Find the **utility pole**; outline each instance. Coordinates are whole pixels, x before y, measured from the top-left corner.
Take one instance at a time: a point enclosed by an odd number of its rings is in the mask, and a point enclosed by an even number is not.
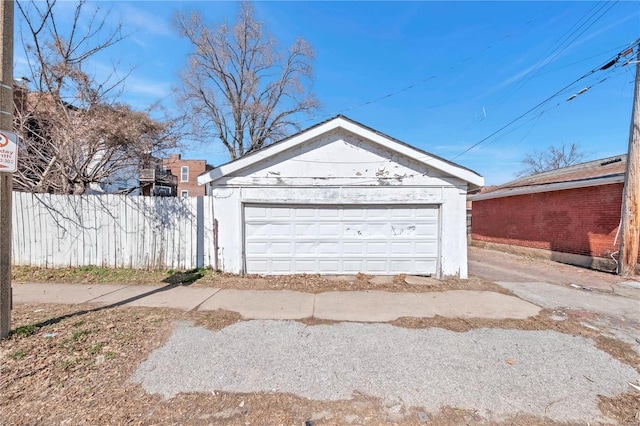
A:
[[[637,47],[635,86],[629,140],[624,188],[621,213],[619,258],[617,271],[618,275],[629,277],[634,275],[637,263],[640,240],[640,46]]]
[[[0,172],[0,338],[6,337],[10,331],[11,321],[11,300],[12,226],[12,173]],[[0,54],[1,58],[0,67],[0,130],[11,131],[13,127],[13,41],[14,19],[14,0],[0,0]]]

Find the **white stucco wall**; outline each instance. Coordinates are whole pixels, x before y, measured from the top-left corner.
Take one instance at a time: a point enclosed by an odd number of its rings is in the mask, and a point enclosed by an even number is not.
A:
[[[264,161],[216,181],[207,189],[214,201],[214,214],[218,222],[218,267],[226,272],[243,273],[243,204],[248,203],[340,205],[427,205],[438,205],[440,209],[440,276],[454,275],[467,278],[466,217],[466,201],[467,183],[463,180],[447,176],[417,161],[396,154],[346,131],[336,130],[296,148],[272,157],[266,157]]]

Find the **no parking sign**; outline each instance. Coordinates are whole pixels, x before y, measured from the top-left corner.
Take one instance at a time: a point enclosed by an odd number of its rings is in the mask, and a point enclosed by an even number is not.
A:
[[[15,172],[17,169],[17,135],[14,133],[0,130],[0,172]]]

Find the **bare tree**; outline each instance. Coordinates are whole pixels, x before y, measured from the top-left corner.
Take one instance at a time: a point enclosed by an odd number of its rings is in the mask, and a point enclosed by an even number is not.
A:
[[[14,175],[14,186],[20,191],[82,194],[93,184],[105,184],[135,173],[145,159],[177,144],[172,121],[161,122],[151,119],[147,112],[135,112],[128,106],[117,102],[117,98],[122,90],[126,75],[120,77],[116,70],[101,79],[85,70],[97,54],[105,51],[123,39],[120,23],[110,28],[107,13],[101,13],[100,9],[87,10],[85,0],[75,3],[71,17],[61,15],[66,12],[56,9],[56,0],[47,0],[43,2],[16,2],[21,16],[21,37],[30,75],[15,89],[15,104],[14,127],[20,138],[18,171]],[[57,21],[70,19],[70,24]]]
[[[518,172],[518,176],[525,176],[565,167],[579,163],[586,157],[585,153],[580,151],[579,144],[572,143],[568,146],[564,144],[559,147],[549,146],[546,151],[536,151],[526,154],[521,163],[524,167]]]
[[[193,122],[195,131],[204,140],[210,139],[219,140],[227,149],[232,160],[280,139],[299,129],[294,117],[300,113],[307,113],[317,108],[318,102],[305,87],[312,77],[313,52],[309,44],[298,38],[286,53],[278,49],[276,41],[255,18],[252,3],[242,2],[235,23],[231,28],[225,23],[211,27],[203,19],[200,13],[174,15],[174,25],[181,35],[189,40],[193,48],[187,69],[180,75],[183,85],[178,94]]]

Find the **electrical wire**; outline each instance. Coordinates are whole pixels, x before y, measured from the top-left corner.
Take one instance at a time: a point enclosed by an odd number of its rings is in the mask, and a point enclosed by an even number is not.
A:
[[[452,160],[456,159],[482,144],[511,126],[549,102],[577,83],[599,71],[608,69],[607,66],[614,60],[619,60],[622,56],[623,53],[629,50],[629,48],[639,48],[640,40],[637,40],[630,44],[627,49],[621,52],[610,60],[584,74],[575,80],[554,93],[526,111],[499,128],[487,136],[472,145],[451,159]],[[596,84],[600,84],[611,77],[606,77]]]
[[[597,22],[617,4],[618,0],[611,2],[605,1],[596,11],[592,12],[597,6],[597,4],[591,9],[570,28],[560,39],[556,44],[557,46],[552,49],[548,48],[542,56],[548,55],[545,58],[537,61],[537,63],[542,65],[538,67],[534,67],[511,91],[507,91],[492,107],[492,109],[502,104],[508,98],[514,95],[542,71],[545,67],[551,63],[577,40],[581,36]],[[609,3],[611,3],[608,9],[604,10],[601,14],[590,23],[588,22]],[[581,28],[589,23],[587,28]],[[581,32],[576,34],[579,30]],[[577,25],[577,28],[573,28]]]
[[[447,75],[461,65],[481,55],[498,44],[512,37],[538,19],[538,17],[533,17],[520,26],[518,30],[507,34],[494,41],[476,53],[465,58],[458,64],[450,66],[438,74],[433,74],[399,89],[376,98],[352,106],[337,110],[332,113],[319,115],[297,121],[293,123],[297,125],[305,122],[322,120],[376,103],[400,94],[437,78],[443,75]]]
[[[534,63],[536,64],[524,75],[519,78],[526,78],[518,82],[511,83],[506,87],[517,84],[510,89],[507,89],[506,93],[502,94],[499,99],[489,106],[489,110],[494,110],[500,107],[508,98],[512,96],[522,88],[532,79],[538,75],[543,75],[553,71],[540,74],[538,73],[557,58],[556,57],[573,44],[576,38],[580,36],[607,13],[610,11],[613,5],[606,10],[591,23],[567,45],[562,48],[563,42],[570,38],[594,16],[604,8],[607,4],[606,0],[599,8],[597,4],[588,11],[561,36],[559,40],[550,46]],[[486,117],[482,117],[464,128],[460,134],[464,134],[477,127]],[[602,53],[604,54],[619,50],[623,45]],[[589,59],[588,58],[577,62],[582,62]],[[561,48],[560,53],[555,51]],[[614,1],[608,3],[615,3],[619,0]],[[553,57],[549,56],[556,53]],[[600,56],[596,54],[594,57]],[[537,65],[542,64],[542,66]]]

